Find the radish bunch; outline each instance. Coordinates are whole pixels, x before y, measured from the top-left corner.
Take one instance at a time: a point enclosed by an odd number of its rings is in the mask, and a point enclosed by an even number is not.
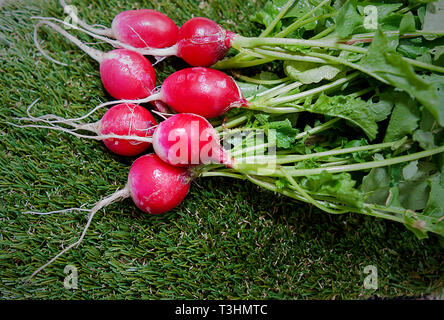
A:
[[[180,27],[164,14],[148,9],[124,11],[114,17],[110,27],[93,27],[82,21],[64,0],[59,2],[71,17],[73,24],[53,18],[41,18],[34,28],[34,43],[46,58],[58,62],[43,51],[37,39],[37,30],[43,26],[49,27],[76,45],[99,63],[101,81],[106,91],[116,100],[102,103],[83,116],[77,118],[65,119],[52,114],[36,117],[31,115],[29,106],[27,120],[34,123],[20,127],[37,127],[59,130],[77,137],[102,141],[111,152],[121,156],[138,156],[129,170],[125,187],[97,203],[90,209],[87,225],[78,241],[67,247],[50,261],[33,273],[32,277],[65,252],[81,242],[96,212],[117,201],[130,198],[139,209],[148,214],[161,214],[176,208],[188,194],[191,182],[198,177],[218,175],[248,180],[268,190],[309,203],[327,212],[333,213],[356,212],[403,222],[403,218],[391,214],[396,209],[364,204],[361,198],[355,197],[354,181],[347,179],[348,172],[374,169],[433,156],[444,152],[444,145],[404,155],[392,154],[384,159],[383,150],[408,150],[413,142],[391,141],[378,144],[328,148],[328,144],[319,152],[309,147],[310,141],[304,139],[328,129],[341,119],[345,119],[364,130],[371,141],[376,137],[379,124],[359,97],[375,90],[371,88],[330,98],[324,94],[333,90],[345,90],[366,69],[347,60],[344,64],[358,70],[352,73],[345,70],[336,78],[339,70],[334,75],[320,78],[333,81],[317,86],[306,80],[322,72],[316,68],[300,71],[298,80],[281,79],[264,81],[250,78],[256,84],[279,84],[251,97],[244,97],[240,88],[233,78],[220,71],[209,68],[224,58],[230,48],[251,48],[230,60],[219,62],[219,66],[245,66],[263,63],[278,58],[315,63],[326,63],[330,59],[341,64],[341,58],[319,53],[324,48],[367,55],[367,49],[337,42],[333,39],[313,40],[278,38],[290,33],[299,25],[306,23],[309,16],[329,1],[323,1],[311,10],[304,21],[296,21],[272,38],[266,37],[280,20],[276,18],[258,38],[246,38],[225,29],[212,20],[201,17],[191,18]],[[246,147],[253,155],[239,155],[238,150],[229,152],[222,147],[220,133],[208,121],[223,115],[235,107],[269,112],[263,118],[255,116],[259,126],[249,127],[242,142],[237,145],[242,148],[254,130],[277,129],[280,141],[268,131],[262,144]],[[155,56],[158,60],[173,55],[183,58],[191,67],[177,71],[168,76],[160,86],[156,86],[156,75],[154,67],[145,55]],[[272,113],[279,114],[302,112],[312,112],[333,118],[312,128],[307,124],[303,131],[294,128],[290,120],[267,122]],[[105,52],[90,47],[63,29],[60,24],[85,32],[89,35],[113,45],[115,49]],[[105,106],[111,106],[99,121],[88,123],[86,119]],[[303,50],[286,52],[285,46],[315,48],[310,56],[303,56]],[[268,148],[279,148],[279,143],[286,146],[284,152],[271,155],[257,154]],[[160,122],[144,107],[143,103],[152,103],[160,112],[153,112],[164,118]],[[245,114],[231,120],[230,128],[250,120]],[[345,173],[333,189],[329,180],[336,173]],[[320,181],[312,184],[302,179],[325,174]],[[365,157],[367,151],[372,160],[355,162],[353,154],[360,156]],[[304,146],[304,153],[291,154],[297,142]],[[280,19],[294,2],[289,1],[281,10]],[[430,222],[429,231],[438,233]],[[152,145],[154,153],[145,154]],[[423,63],[416,62],[416,66],[425,67]],[[221,128],[228,127],[224,119]],[[250,163],[246,160],[263,161]],[[273,162],[274,168],[266,167]],[[349,192],[348,196],[340,192]]]
[[[34,272],[31,277],[39,272],[60,255],[81,242],[96,212],[107,205],[126,198],[131,198],[136,206],[142,211],[149,214],[159,214],[169,211],[179,205],[187,195],[191,182],[197,175],[194,168],[209,164],[221,165],[230,168],[235,166],[234,158],[221,147],[218,134],[206,118],[215,118],[236,107],[249,107],[234,79],[219,71],[202,67],[184,69],[174,73],[165,80],[159,90],[155,90],[156,76],[153,66],[145,57],[136,51],[123,48],[115,49],[105,53],[87,46],[56,24],[45,19],[36,24],[35,36],[39,27],[46,26],[62,35],[75,44],[100,64],[100,75],[104,87],[111,96],[121,100],[108,102],[98,106],[81,118],[65,119],[51,114],[38,117],[31,116],[29,111],[26,119],[35,123],[23,126],[48,128],[62,131],[81,138],[101,140],[110,151],[121,156],[134,156],[145,153],[152,144],[155,153],[143,155],[134,161],[129,171],[127,184],[124,188],[96,203],[90,211],[88,222],[79,240],[66,248],[44,266]],[[136,30],[138,35],[149,35],[151,31],[144,31],[139,28],[145,23],[122,27],[125,20],[135,21],[138,19],[163,18],[152,11],[141,10],[121,13],[114,19],[111,30],[99,32],[138,47],[160,47],[164,44],[143,37],[144,46],[128,35],[128,30]],[[177,113],[158,123],[150,112],[139,104],[148,102],[166,104]],[[178,41],[175,47],[186,56],[193,55],[196,37],[190,35],[187,28],[181,28],[178,33]],[[113,104],[99,121],[91,123],[84,122],[87,118],[102,107]],[[211,54],[219,55],[217,41],[210,48]],[[219,29],[215,30],[214,36],[216,40],[220,38]],[[35,38],[36,45],[45,56],[55,61],[44,53]],[[81,23],[89,32],[97,31]],[[175,34],[170,23],[170,34]]]

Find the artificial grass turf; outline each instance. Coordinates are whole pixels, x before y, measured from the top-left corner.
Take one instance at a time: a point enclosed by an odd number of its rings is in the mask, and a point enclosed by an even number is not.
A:
[[[435,236],[420,241],[400,224],[352,214],[331,216],[312,207],[260,189],[245,181],[237,181],[226,178],[203,178],[194,182],[189,195],[178,208],[162,216],[149,216],[137,210],[130,199],[114,204],[97,213],[82,244],[59,258],[56,262],[44,270],[28,285],[22,281],[66,246],[77,240],[86,222],[86,214],[78,212],[40,216],[22,214],[26,210],[49,211],[92,204],[125,185],[129,168],[134,158],[123,158],[112,154],[99,142],[82,140],[60,133],[43,129],[18,129],[1,121],[0,130],[0,299],[263,299],[363,299],[371,296],[390,297],[405,295],[419,295],[443,289],[443,272],[442,248]],[[100,102],[111,99],[102,89],[97,63],[63,38],[49,31],[39,32],[46,50],[70,67],[56,65],[42,58],[32,44],[33,15],[65,17],[56,1],[10,1],[0,9],[0,117],[6,121],[25,115],[26,107],[39,97],[36,114],[53,113],[67,118],[82,115]],[[232,31],[247,35],[259,34],[258,26],[249,21],[250,16],[263,7],[265,1],[122,1],[112,0],[100,2],[73,1],[86,21],[109,26],[114,15],[123,10],[146,7],[157,9],[167,14],[179,25],[192,16],[208,16]],[[172,72],[187,66],[177,58],[170,58],[156,65],[159,83]],[[367,264],[378,267],[378,290],[364,289],[364,268]],[[77,266],[79,278],[77,289],[65,289],[63,268],[68,264]],[[89,37],[75,33],[87,42]],[[111,47],[99,45],[105,51]]]

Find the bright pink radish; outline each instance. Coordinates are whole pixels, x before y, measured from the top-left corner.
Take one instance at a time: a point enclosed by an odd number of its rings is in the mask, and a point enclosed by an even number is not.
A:
[[[171,210],[179,205],[183,201],[189,190],[191,179],[190,172],[185,168],[172,166],[164,162],[156,155],[150,154],[141,157],[136,160],[131,167],[128,179],[128,185],[132,199],[138,208],[145,212],[153,214],[160,214]]]
[[[157,127],[153,135],[153,147],[157,155],[164,161],[172,165],[179,166],[188,166],[212,163],[223,164],[229,167],[233,167],[233,160],[221,146],[219,140],[217,133],[208,121],[204,118],[195,114],[181,113],[173,116],[161,122]]]
[[[156,76],[155,71],[150,62],[143,56],[138,53],[125,49],[116,49],[104,54],[103,59],[100,63],[100,71],[102,82],[105,88],[110,95],[117,99],[139,99],[150,95],[156,84]]]
[[[146,47],[151,48],[162,48],[171,46],[176,44],[179,29],[175,23],[166,15],[157,11],[149,9],[141,9],[137,10],[124,11],[118,14],[113,20],[111,29],[113,34],[116,39],[124,43],[126,43],[137,48],[142,48]]]
[[[210,66],[214,64],[225,56],[231,46],[231,42],[235,34],[222,28],[219,24],[209,19],[201,17],[196,17],[185,22],[179,30],[178,39],[178,51],[177,55],[185,60],[189,64],[193,66]]]
[[[192,113],[200,115],[206,118],[213,118],[222,115],[232,108],[246,106],[247,102],[243,97],[241,92],[234,79],[228,76],[223,72],[213,69],[201,67],[194,67],[181,70],[167,77],[162,85],[160,93],[163,101],[177,112],[184,113]]]
[[[18,120],[24,120],[36,123],[42,123],[45,125],[28,124],[30,125],[16,125],[19,127],[33,127],[51,129],[65,132],[80,138],[98,140],[103,141],[107,148],[111,151],[119,155],[126,156],[135,156],[147,150],[151,145],[153,134],[157,125],[156,121],[150,112],[141,106],[134,104],[123,103],[114,106],[109,109],[99,121],[92,123],[84,123],[80,121],[86,119],[98,109],[96,108],[80,118],[65,119],[52,114],[36,117],[31,116],[29,112],[33,104],[28,109],[29,118],[21,118]],[[79,133],[82,131],[88,131],[93,134],[89,134]]]
[[[133,104],[119,104],[111,108],[105,113],[100,122],[100,126],[99,130],[101,135],[105,136],[113,134],[115,135],[126,136],[151,137],[155,129],[152,127],[157,125],[156,121],[150,112],[141,106]],[[107,148],[114,153],[125,156],[132,156],[140,154],[149,148],[151,144],[147,142],[114,138],[108,138],[103,141]]]
[[[138,100],[128,100],[105,102],[102,106],[110,105],[116,103],[122,102],[143,103],[155,101],[161,101],[167,104],[170,108],[179,113],[193,113],[209,119],[219,116],[233,108],[242,107],[248,107],[249,103],[242,95],[240,88],[237,85],[233,78],[218,70],[202,67],[188,68],[175,72],[166,78],[158,92],[146,98]]]
[[[103,85],[110,95],[117,99],[138,99],[143,98],[151,94],[156,84],[156,75],[154,69],[149,61],[142,55],[136,52],[126,49],[116,49],[106,53],[93,48],[86,45],[58,26],[48,21],[41,21],[35,26],[34,33],[34,41],[37,47],[43,55],[52,61],[57,62],[46,54],[41,48],[37,40],[37,30],[42,25],[46,25],[67,38],[94,59],[100,63],[100,72]]]
[[[66,4],[65,0],[60,0],[60,3],[66,13],[70,14],[72,21],[84,29],[95,34],[113,38],[123,43],[138,48],[161,48],[173,46],[176,42],[179,28],[167,15],[152,9],[141,9],[124,11],[115,16],[112,22],[111,28],[104,27],[100,28],[94,28],[78,18],[76,11]]]

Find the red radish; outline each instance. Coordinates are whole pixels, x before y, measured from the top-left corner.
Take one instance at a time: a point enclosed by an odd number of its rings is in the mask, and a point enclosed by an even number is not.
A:
[[[136,52],[125,49],[116,49],[104,54],[103,59],[100,63],[100,71],[102,83],[109,94],[117,99],[139,99],[151,94],[156,84],[156,76],[155,71],[150,62],[144,57]]]
[[[40,47],[37,41],[37,31],[40,26],[45,24],[66,37],[98,62],[100,63],[100,72],[103,85],[110,95],[117,99],[139,99],[151,94],[156,84],[156,75],[154,69],[149,61],[142,55],[136,52],[126,49],[116,49],[106,53],[85,45],[81,41],[74,37],[58,26],[50,22],[45,21],[41,21],[35,26],[34,33],[34,40],[36,45],[45,57],[55,62],[59,63],[47,55]]]
[[[248,102],[242,95],[241,91],[234,80],[223,72],[213,69],[202,67],[194,67],[180,70],[172,74],[165,79],[160,90],[156,93],[144,99],[134,100],[107,102],[100,106],[103,106],[121,102],[144,103],[154,101],[161,101],[165,103],[175,111],[181,113],[193,113],[209,119],[220,116],[232,108],[241,107],[248,107]]]
[[[183,24],[179,30],[178,34],[177,45],[170,47],[170,50],[165,50],[165,56],[174,55],[180,57],[192,66],[198,66],[209,67],[225,57],[233,42],[238,35],[227,30],[215,22],[210,19],[202,17],[196,17],[190,19]],[[151,55],[162,56],[163,52],[141,49],[139,52],[145,55]]]
[[[175,23],[166,15],[155,10],[147,9],[140,9],[138,10],[134,10],[124,11],[118,14],[113,20],[111,29],[112,31],[112,35],[118,40],[138,48],[150,47],[153,48],[161,48],[173,46],[177,42],[177,38],[179,29]]]
[[[197,17],[186,21],[179,30],[178,39],[178,51],[177,55],[185,60],[189,64],[193,66],[210,66],[225,57],[231,45],[231,42],[235,34],[222,28],[219,24],[207,18]]]
[[[131,197],[138,208],[145,212],[153,214],[160,214],[171,210],[179,205],[183,201],[189,190],[191,180],[191,174],[187,169],[169,165],[161,160],[157,155],[150,154],[141,157],[136,160],[131,167],[128,179],[128,185]]]
[[[177,45],[170,47],[170,50],[165,50],[165,53],[142,49],[133,48],[140,53],[146,55],[166,56],[175,55],[183,59],[192,66],[200,66],[207,67],[211,66],[220,60],[224,58],[231,47],[236,40],[242,38],[237,34],[225,29],[215,22],[210,19],[202,17],[196,17],[190,19],[183,24],[179,30],[178,34]]]
[[[117,191],[113,194],[95,204],[92,209],[84,209],[74,208],[55,212],[64,212],[76,210],[89,212],[88,221],[81,235],[78,240],[65,248],[49,261],[31,274],[27,281],[29,281],[37,274],[53,262],[64,253],[74,247],[79,245],[83,240],[95,214],[101,209],[115,202],[131,197],[134,202],[139,209],[146,213],[153,214],[162,214],[178,206],[186,196],[189,190],[192,179],[189,169],[176,167],[170,165],[159,159],[159,157],[153,154],[149,154],[140,157],[133,163],[130,169],[128,177],[128,181],[124,189]],[[48,214],[48,213],[26,212],[34,214]]]
[[[131,104],[119,104],[109,109],[104,115],[100,121],[99,130],[100,135],[106,136],[112,134],[120,136],[124,136],[151,137],[155,129],[154,128],[157,124],[157,122],[149,111],[139,105]],[[109,150],[117,154],[125,156],[132,156],[140,154],[148,149],[151,144],[147,142],[114,138],[103,139],[104,143]]]
[[[74,24],[78,24],[83,28],[93,33],[113,38],[121,42],[137,48],[161,48],[173,46],[176,42],[179,28],[168,16],[158,11],[149,9],[141,9],[124,11],[115,16],[113,20],[110,28],[103,27],[99,29],[91,26],[79,19],[74,9],[66,4],[65,0],[60,0],[60,3],[66,13],[70,15]]]
[[[77,137],[98,140],[102,140],[108,149],[116,154],[124,156],[135,156],[147,150],[151,145],[152,139],[152,135],[157,125],[156,121],[150,112],[141,106],[134,104],[129,104],[125,103],[116,105],[110,108],[98,122],[92,123],[81,123],[80,120],[85,119],[96,110],[93,110],[87,114],[81,117],[72,119],[65,119],[51,114],[38,117],[31,116],[29,111],[33,104],[28,109],[29,118],[21,118],[17,120],[25,120],[35,122],[45,123],[48,125],[15,125],[21,127],[32,127],[53,129],[69,133]],[[78,133],[78,131],[89,131],[95,135],[89,135]],[[69,130],[66,126],[73,128]],[[63,124],[63,127],[56,124]]]
[[[220,71],[213,69],[201,67],[183,69],[174,73],[165,79],[160,90],[161,99],[174,110],[181,113],[192,113],[200,115],[206,118],[212,118],[217,117],[236,107],[247,106],[247,102],[242,95],[240,89],[233,78]]]
[[[229,167],[234,165],[233,158],[221,147],[217,133],[209,122],[204,118],[198,115],[185,113],[181,113],[172,116],[158,125],[153,135],[153,147],[157,155],[165,162],[177,166],[188,166],[212,163],[223,164]]]

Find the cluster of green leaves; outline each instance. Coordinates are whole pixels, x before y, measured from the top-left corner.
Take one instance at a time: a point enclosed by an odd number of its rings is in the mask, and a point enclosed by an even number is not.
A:
[[[420,238],[426,237],[429,230],[444,237],[444,156],[441,150],[444,139],[444,76],[442,72],[444,52],[442,28],[444,1],[334,1],[295,1],[283,16],[281,12],[290,2],[282,0],[271,0],[251,19],[267,28],[274,26],[268,37],[279,37],[284,34],[286,38],[332,40],[353,46],[356,50],[289,45],[281,45],[275,58],[281,53],[280,63],[287,85],[298,82],[300,86],[263,98],[260,94],[272,87],[265,84],[239,82],[241,89],[250,96],[254,105],[261,105],[269,115],[249,111],[246,129],[274,130],[278,155],[296,154],[309,156],[290,165],[294,168],[307,169],[361,163],[363,168],[359,171],[336,173],[326,172],[289,179],[284,175],[274,178],[267,177],[265,186],[276,185],[270,189],[290,196],[294,194],[327,209],[348,208],[352,211],[373,215],[384,212],[391,219],[403,223]],[[373,143],[388,143],[391,147],[317,157],[316,153],[369,145]],[[374,166],[375,162],[415,154],[419,155],[412,160],[381,167]],[[368,7],[377,12],[376,29],[369,30],[365,22],[369,13]],[[354,69],[360,72],[360,77],[341,82]],[[262,72],[255,79],[279,79],[279,75],[267,73],[266,78]],[[325,129],[315,131],[335,118],[344,119]],[[421,151],[438,150],[433,156],[421,157]],[[290,33],[286,33],[295,23],[302,25]],[[300,57],[318,58],[324,61],[314,61]],[[273,109],[289,111],[273,114]],[[255,59],[243,53],[242,59]],[[242,54],[233,59],[234,64],[239,61]],[[276,23],[279,13],[283,17]]]
[[[277,24],[271,32],[271,36],[278,33],[295,21],[307,15],[312,10],[322,2],[322,0],[303,0],[299,1],[296,1]],[[288,2],[288,0],[272,0],[274,1],[269,1],[265,4],[264,9],[258,12],[252,17],[252,21],[256,22],[265,26],[266,28],[270,26],[277,15],[278,15]],[[289,35],[292,36],[302,36],[305,31],[317,32],[329,24],[325,21],[314,21],[304,25],[302,28],[299,28]],[[334,10],[328,6],[319,9],[318,14],[326,14]]]

